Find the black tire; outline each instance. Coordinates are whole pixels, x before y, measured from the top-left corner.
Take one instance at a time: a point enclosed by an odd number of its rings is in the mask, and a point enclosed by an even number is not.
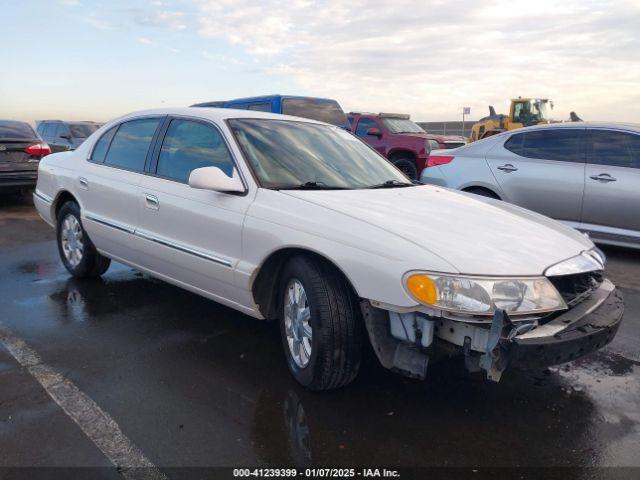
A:
[[[302,255],[294,257],[288,261],[283,270],[279,287],[280,327],[283,346],[290,371],[299,383],[312,390],[327,390],[342,387],[353,381],[357,375],[360,367],[362,334],[359,325],[360,314],[352,291],[344,276],[332,266],[318,259]],[[285,295],[288,295],[288,286],[295,280],[300,282],[306,294],[309,311],[309,323],[312,329],[311,342],[311,352],[308,356],[308,363],[301,367],[295,362],[287,337],[285,322]]]
[[[80,209],[77,203],[73,201],[67,201],[60,209],[57,216],[57,225],[56,234],[59,253],[62,263],[71,275],[78,278],[88,278],[101,276],[108,270],[111,260],[103,256],[98,252],[85,231],[82,225]],[[64,221],[69,217],[73,217],[78,222],[80,231],[80,239],[82,242],[82,256],[80,261],[74,265],[67,257],[64,250],[62,235]]]
[[[470,188],[465,190],[466,192],[485,197],[500,200],[500,198],[495,193],[488,189],[482,188]]]
[[[391,162],[406,175],[409,179],[413,180],[417,180],[418,175],[417,172],[417,168],[415,163],[412,159],[406,158],[398,158],[400,159],[395,159]]]

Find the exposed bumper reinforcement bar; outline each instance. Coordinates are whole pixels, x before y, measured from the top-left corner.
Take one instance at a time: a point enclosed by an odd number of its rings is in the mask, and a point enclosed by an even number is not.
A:
[[[480,357],[480,367],[487,371],[487,378],[498,382],[502,373],[510,364],[524,367],[553,365],[574,360],[603,347],[612,341],[621,323],[624,311],[622,295],[607,279],[599,289],[594,292],[591,297],[567,312],[557,317],[548,323],[520,334],[514,330],[523,327],[514,325],[504,311],[497,311],[492,322],[486,353]]]

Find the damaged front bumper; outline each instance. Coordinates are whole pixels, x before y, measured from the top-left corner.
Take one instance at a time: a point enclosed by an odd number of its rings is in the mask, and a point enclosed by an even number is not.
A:
[[[600,287],[581,303],[541,325],[537,321],[513,320],[503,311],[497,311],[491,322],[476,323],[430,317],[419,313],[399,314],[372,307],[367,300],[361,306],[371,342],[383,366],[413,378],[425,378],[429,357],[436,354],[438,349],[453,350],[457,353],[464,354],[467,367],[470,371],[485,370],[490,380],[499,381],[503,372],[511,366],[532,367],[546,366],[571,361],[605,346],[613,339],[620,325],[624,310],[622,295],[609,280],[604,280]]]

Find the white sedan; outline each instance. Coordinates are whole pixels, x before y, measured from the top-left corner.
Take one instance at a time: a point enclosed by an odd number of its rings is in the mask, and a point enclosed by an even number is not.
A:
[[[605,345],[615,336],[624,310],[617,289],[603,277],[605,258],[586,236],[545,217],[502,202],[440,188],[413,184],[385,159],[345,130],[315,121],[266,113],[207,108],[182,108],[136,112],[106,123],[76,150],[47,156],[40,163],[34,202],[43,219],[57,229],[58,250],[65,268],[77,278],[104,275],[113,259],[257,318],[279,321],[287,362],[295,379],[308,388],[319,390],[345,386],[357,376],[363,341],[370,341],[383,366],[413,378],[425,378],[429,359],[444,351],[463,354],[469,370],[483,369],[495,381],[510,364],[551,364],[569,361]]]

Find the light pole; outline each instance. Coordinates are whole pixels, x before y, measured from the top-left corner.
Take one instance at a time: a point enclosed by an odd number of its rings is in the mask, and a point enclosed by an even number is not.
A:
[[[466,137],[465,132],[465,115],[469,115],[470,113],[470,107],[463,107],[462,112],[462,136],[465,137]]]

